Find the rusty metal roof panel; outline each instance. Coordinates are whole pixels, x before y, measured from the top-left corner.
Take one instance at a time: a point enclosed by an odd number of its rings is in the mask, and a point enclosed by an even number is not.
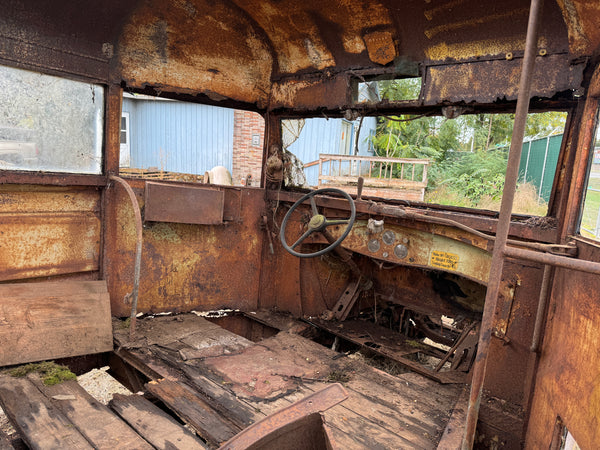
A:
[[[66,1],[0,0],[0,59],[16,65],[36,66],[40,69],[123,83],[134,90],[152,87],[154,91],[188,96],[191,100],[243,105],[251,109],[266,110],[275,93],[276,103],[287,105],[296,97],[306,106],[315,106],[300,94],[302,82],[313,86],[305,92],[308,97],[321,90],[315,88],[321,83],[335,88],[329,92],[331,105],[345,105],[347,94],[340,84],[330,85],[329,75],[365,70],[402,74],[408,65],[426,67],[443,64],[493,60],[504,61],[508,54],[520,59],[523,51],[529,4],[528,0],[443,0],[432,2],[417,0],[363,0],[328,2],[316,0],[232,0],[228,2],[214,2],[206,0],[157,0],[126,2],[114,1],[75,3]],[[547,56],[564,55],[571,60],[584,56],[593,56],[600,47],[600,32],[597,24],[600,17],[600,4],[584,0],[550,0],[545,2],[538,46]],[[280,79],[291,76],[299,80],[289,84],[297,94],[274,92],[273,81],[282,89]],[[504,86],[491,84],[488,97],[499,94]],[[560,74],[556,79],[572,81],[569,74]],[[561,66],[561,70],[570,71],[570,66]]]

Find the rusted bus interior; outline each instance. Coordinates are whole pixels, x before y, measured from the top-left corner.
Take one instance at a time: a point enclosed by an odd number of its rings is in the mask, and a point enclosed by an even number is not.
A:
[[[420,315],[482,318],[487,280],[497,275],[500,281],[484,384],[484,402],[479,415],[479,431],[486,446],[497,440],[507,448],[558,448],[565,427],[582,449],[595,448],[600,440],[600,282],[596,265],[587,271],[545,265],[540,260],[506,257],[502,276],[490,272],[499,214],[495,212],[379,198],[355,198],[356,222],[341,247],[347,252],[340,257],[330,253],[319,258],[298,258],[285,251],[278,238],[284,214],[306,192],[281,182],[277,164],[282,158],[281,120],[292,118],[378,116],[404,113],[442,115],[445,107],[467,108],[467,113],[514,112],[518,96],[530,4],[526,0],[362,1],[343,2],[234,0],[225,2],[161,0],[77,4],[63,1],[0,0],[0,64],[104,86],[103,158],[101,175],[0,170],[0,280],[3,284],[106,280],[113,318],[129,317],[136,255],[136,209],[158,212],[163,218],[144,222],[137,313],[150,314],[232,309],[247,313],[262,310],[288,311],[295,319],[314,318],[333,310],[356,274],[344,258],[351,254],[355,267],[373,286],[361,295],[351,316],[379,307],[404,309]],[[540,14],[529,111],[567,111],[568,117],[546,218],[513,215],[508,234],[510,247],[566,256],[570,259],[600,263],[598,243],[579,235],[579,222],[594,145],[600,97],[600,5],[585,0],[546,0]],[[149,191],[147,180],[126,179],[138,202],[134,206],[125,189],[110,176],[119,176],[119,138],[123,92],[134,92],[199,103],[257,111],[266,121],[261,187],[220,186],[162,182],[161,186],[176,186],[198,205],[198,210],[172,203]],[[418,99],[399,102],[355,103],[356,85],[364,80],[421,76],[424,84]],[[372,251],[368,219],[383,220],[385,229],[405,238],[407,256],[394,256],[392,243]],[[321,195],[314,202],[329,219],[347,217],[351,207],[336,195]],[[531,350],[545,268],[549,280],[547,306],[542,316],[541,345]],[[293,213],[287,226],[290,243],[311,217],[308,202]],[[458,255],[461,265],[451,268],[432,262],[432,251]],[[315,252],[328,243],[315,233],[302,247]],[[241,332],[245,326],[232,320],[231,328]],[[115,372],[122,370],[111,355]],[[343,231],[330,229],[335,239]]]

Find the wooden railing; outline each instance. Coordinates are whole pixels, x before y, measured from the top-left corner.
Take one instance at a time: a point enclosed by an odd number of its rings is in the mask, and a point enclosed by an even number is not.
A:
[[[320,154],[318,160],[304,165],[305,168],[319,164],[318,187],[338,187],[352,193],[356,190],[355,186],[360,175],[364,178],[364,195],[422,201],[427,183],[427,171],[430,161],[426,159],[375,157],[326,154]]]

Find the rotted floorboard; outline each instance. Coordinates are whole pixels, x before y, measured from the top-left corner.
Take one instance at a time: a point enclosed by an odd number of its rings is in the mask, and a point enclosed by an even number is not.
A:
[[[37,450],[68,449],[133,450],[149,450],[154,448],[168,450],[183,448],[193,450],[207,447],[191,433],[173,419],[139,395],[123,396],[114,400],[113,410],[98,402],[73,379],[51,386],[45,386],[37,374],[30,374],[22,378],[13,377],[7,374],[0,374],[0,404],[26,446],[16,448],[28,448]],[[0,449],[12,449],[11,443],[0,438]],[[119,415],[112,411],[118,411]]]
[[[74,380],[69,380],[53,386],[45,386],[38,377],[31,379],[36,386],[54,406],[64,414],[69,420],[85,437],[95,448],[104,449],[130,449],[149,450],[153,448],[121,419],[107,407],[96,400]]]
[[[144,397],[139,395],[131,395],[115,394],[109,405],[115,412],[143,437],[157,449],[166,450],[180,449],[193,450],[207,449],[206,445],[191,432],[183,427],[170,416]]]
[[[336,448],[436,448],[461,391],[460,384],[441,384],[414,373],[407,373],[396,377],[380,371],[360,361],[333,351],[297,334],[284,331],[254,344],[221,328],[217,331],[214,324],[193,315],[158,317],[139,321],[137,340],[128,343],[126,333],[113,332],[126,360],[132,358],[143,372],[158,382],[148,384],[148,390],[162,400],[184,420],[190,422],[190,406],[196,414],[199,409],[213,418],[218,416],[229,427],[219,436],[208,437],[207,441],[214,447],[229,435],[317,391],[332,380],[342,382],[349,394],[349,399],[324,412],[324,420],[335,438]],[[202,357],[184,358],[193,350],[204,352]],[[200,434],[219,429],[202,424]],[[187,398],[184,406],[168,398]],[[189,344],[203,342],[196,349]],[[160,392],[158,388],[167,388],[168,393]],[[153,336],[160,329],[160,339]],[[211,340],[203,340],[202,336],[211,336]],[[150,336],[144,336],[144,330],[149,330]]]
[[[0,404],[14,426],[29,448],[36,450],[62,449],[66,448],[75,449],[92,449],[92,446],[81,433],[37,388],[28,378],[15,378],[8,375],[0,375]]]

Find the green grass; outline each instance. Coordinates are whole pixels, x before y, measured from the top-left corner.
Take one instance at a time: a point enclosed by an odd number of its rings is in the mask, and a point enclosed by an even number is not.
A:
[[[598,217],[598,211],[600,208],[600,192],[596,192],[587,190],[583,211],[581,226],[581,235],[594,238],[594,235],[586,230],[594,230],[596,226],[596,222]]]
[[[596,222],[598,217],[598,212],[600,208],[600,192],[587,190],[584,202],[581,226],[581,235],[584,236],[596,239],[594,235],[586,230],[594,230],[596,226]],[[589,188],[600,190],[600,178],[590,177],[588,187]],[[600,173],[600,167],[595,167],[600,165],[595,164],[592,169],[592,173]]]

